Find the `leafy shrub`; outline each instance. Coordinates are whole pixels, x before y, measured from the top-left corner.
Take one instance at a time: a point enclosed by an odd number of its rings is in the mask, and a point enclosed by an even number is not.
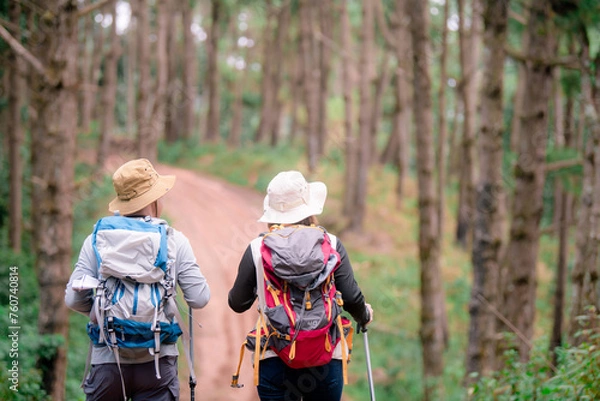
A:
[[[565,400],[596,400],[600,399],[600,338],[600,329],[597,324],[600,320],[600,315],[595,315],[595,311],[589,322],[596,321],[578,334],[585,339],[579,346],[568,346],[556,349],[559,362],[558,367],[552,368],[546,357],[547,348],[540,346],[535,349],[529,362],[525,363],[519,362],[519,357],[515,350],[506,353],[507,363],[505,368],[490,377],[483,378],[470,389],[470,400],[484,401],[491,400],[497,401],[512,400]]]

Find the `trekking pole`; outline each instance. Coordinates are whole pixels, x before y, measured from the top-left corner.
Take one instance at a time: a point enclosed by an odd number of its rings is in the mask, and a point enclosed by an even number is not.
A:
[[[372,373],[372,369],[370,356],[370,352],[368,338],[367,330],[366,326],[361,326],[363,325],[358,324],[357,329],[358,332],[363,334],[364,341],[365,353],[367,368],[367,373],[370,392],[370,401],[375,401],[376,400],[373,381]]]
[[[190,364],[190,369],[191,369],[189,377],[190,395],[190,400],[195,401],[195,388],[197,383],[195,377],[193,369],[194,369],[194,365],[193,360],[194,362],[193,335],[193,320],[192,309],[193,308],[189,307],[189,342]]]

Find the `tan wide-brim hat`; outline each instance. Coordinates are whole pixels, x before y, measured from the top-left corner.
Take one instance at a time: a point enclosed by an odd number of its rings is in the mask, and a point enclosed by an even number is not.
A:
[[[113,175],[113,184],[117,197],[112,200],[109,204],[109,211],[113,213],[117,213],[121,215],[128,215],[138,211],[165,195],[174,185],[176,177],[171,175],[166,175],[162,176],[158,174],[149,160],[143,158],[130,161],[122,165]]]
[[[308,183],[302,174],[297,171],[285,171],[278,174],[272,179],[267,188],[267,194],[264,199],[264,212],[262,217],[257,221],[262,222],[280,224],[290,224],[299,222],[310,216],[321,214],[327,197],[327,186],[322,182],[314,182]]]

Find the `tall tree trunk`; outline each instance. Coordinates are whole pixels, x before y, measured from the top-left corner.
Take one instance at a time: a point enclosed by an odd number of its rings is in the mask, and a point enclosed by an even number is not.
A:
[[[233,92],[234,96],[231,126],[230,134],[227,141],[228,145],[232,148],[238,148],[241,144],[241,138],[243,118],[243,93],[244,83],[247,78],[247,67],[242,70],[237,72],[237,75],[232,84],[234,85]]]
[[[73,215],[75,149],[77,126],[77,57],[78,53],[77,34],[77,0],[55,0],[45,2],[45,7],[50,10],[42,21],[44,32],[36,49],[38,58],[45,67],[46,75],[33,80],[35,96],[32,101],[38,116],[32,134],[31,152],[32,174],[32,207],[33,242],[36,258],[35,267],[40,290],[40,307],[38,319],[38,330],[40,335],[56,335],[66,340],[53,351],[38,356],[37,367],[42,371],[42,386],[53,400],[65,400],[66,360],[66,346],[68,334],[68,314],[64,299],[64,291],[71,269],[71,254]]]
[[[472,255],[473,273],[473,282],[469,307],[470,321],[466,365],[467,374],[477,372],[483,375],[491,374],[495,366],[495,355],[496,317],[493,313],[498,306],[498,288],[500,252],[503,239],[502,206],[504,194],[502,166],[503,154],[503,134],[504,130],[503,117],[504,69],[505,47],[508,19],[508,1],[485,0],[483,12],[485,53],[481,103],[481,119],[478,142],[480,175],[476,192],[476,205],[474,223],[474,239]]]
[[[351,213],[349,230],[356,232],[362,232],[366,211],[366,200],[368,192],[368,177],[371,155],[371,123],[373,116],[372,110],[373,104],[372,84],[374,73],[373,57],[374,37],[374,13],[375,9],[374,0],[367,0],[362,2],[362,19],[361,46],[359,62],[359,92],[360,100],[358,122],[359,132],[358,145],[357,168],[353,205]]]
[[[153,141],[154,150],[157,149],[157,142],[164,135],[167,112],[167,95],[169,71],[169,61],[167,43],[168,45],[168,34],[169,20],[171,16],[172,2],[169,0],[164,0],[156,3],[157,11],[157,25],[156,29],[157,33],[156,50],[156,84],[153,98],[154,100],[151,108],[152,112],[150,122],[151,137]],[[155,150],[155,155],[157,155],[157,151]]]
[[[381,65],[381,72],[375,80],[375,89],[373,99],[370,134],[370,148],[372,151],[369,159],[371,165],[373,160],[377,161],[378,156],[377,153],[377,136],[383,114],[383,103],[385,92],[385,90],[389,88],[392,77],[392,73],[389,63],[390,65],[391,54],[387,53],[383,57]]]
[[[79,71],[81,83],[81,116],[80,129],[84,132],[89,132],[92,113],[92,96],[96,93],[92,91],[92,64],[94,41],[94,22],[93,17],[89,15],[83,18],[83,31],[80,55],[80,71]]]
[[[525,81],[525,75],[526,71],[523,63],[518,64],[517,86],[512,103],[513,113],[511,122],[510,141],[510,150],[515,153],[519,152],[520,132],[520,122],[524,99],[526,82]],[[524,32],[522,42],[521,40],[523,49],[527,49],[527,42],[528,38]]]
[[[111,30],[108,53],[105,61],[102,100],[102,105],[103,113],[101,117],[100,142],[98,149],[97,160],[97,169],[102,168],[109,154],[110,148],[110,144],[114,129],[115,111],[115,107],[117,92],[117,73],[118,61],[121,52],[120,39],[117,34],[116,21],[116,3],[111,5],[112,9],[108,13],[112,19]]]
[[[220,76],[218,66],[218,57],[219,59],[218,45],[220,37],[220,25],[223,14],[222,9],[224,6],[220,0],[211,0],[211,23],[208,47],[208,66],[207,75],[208,107],[205,137],[208,142],[217,142],[220,136],[219,128],[220,124]]]
[[[196,80],[197,74],[196,46],[195,46],[191,28],[193,21],[194,8],[195,2],[193,4],[188,0],[180,0],[183,19],[183,33],[184,61],[182,81],[183,85],[183,101],[182,134],[185,139],[192,137],[195,130],[195,105],[197,94],[197,84]]]
[[[520,133],[519,153],[515,169],[515,188],[511,214],[512,218],[507,253],[510,257],[506,260],[507,282],[504,291],[504,316],[526,340],[518,339],[517,346],[522,361],[528,360],[530,351],[528,341],[532,339],[535,316],[536,270],[540,234],[539,225],[543,209],[543,190],[545,175],[544,171],[547,141],[548,107],[552,82],[552,69],[546,62],[551,56],[554,41],[550,15],[550,5],[544,0],[533,0],[531,7],[531,14],[527,29],[529,47],[527,53],[526,73],[525,96],[520,121]]]
[[[10,184],[9,199],[9,244],[12,250],[18,254],[21,250],[22,223],[23,213],[22,203],[23,195],[23,161],[21,155],[21,149],[24,138],[21,111],[24,104],[25,82],[24,74],[25,70],[24,62],[21,57],[12,52],[9,55],[8,80],[9,84],[8,91],[8,115],[7,122],[9,161],[9,180]],[[20,21],[21,17],[21,3],[12,1],[9,6],[9,15],[11,20],[16,22],[14,36],[20,43],[21,37]]]
[[[332,59],[330,45],[327,41],[330,41],[333,35],[334,20],[333,11],[333,4],[332,0],[321,0],[318,4],[318,10],[319,30],[321,34],[318,43],[319,68],[320,70],[318,90],[319,91],[318,100],[318,109],[317,135],[318,147],[317,151],[320,157],[326,153],[327,129],[327,105],[329,89],[329,83]]]
[[[100,113],[97,106],[99,98],[99,85],[102,74],[102,64],[105,54],[105,29],[101,23],[93,22],[93,48],[90,80],[88,88],[90,92],[89,105],[88,103],[90,121],[99,119]]]
[[[168,14],[165,19],[166,27],[166,60],[167,74],[164,97],[165,107],[165,121],[164,136],[167,141],[171,143],[181,138],[181,127],[182,115],[181,110],[185,103],[185,99],[181,97],[182,90],[179,78],[179,68],[180,60],[184,60],[183,48],[179,46],[178,38],[179,36],[179,1],[174,0],[167,2],[166,13]]]
[[[137,115],[137,149],[138,157],[144,157],[149,159],[154,162],[157,157],[157,138],[153,138],[153,130],[151,124],[152,105],[151,100],[152,85],[150,69],[150,33],[149,6],[146,0],[138,0],[135,8],[137,25],[137,43],[138,83],[137,106],[136,117]]]
[[[126,128],[127,134],[130,138],[135,137],[136,127],[136,99],[135,78],[137,67],[137,37],[136,39],[137,23],[136,17],[137,15],[137,7],[139,7],[139,2],[134,0],[130,2],[130,4],[132,15],[126,35],[127,50],[126,59],[126,95],[127,113]]]
[[[438,399],[443,396],[441,377],[443,370],[443,359],[444,343],[442,302],[438,301],[442,291],[440,260],[440,240],[437,234],[437,219],[433,172],[434,168],[433,117],[431,94],[431,82],[429,70],[429,32],[428,9],[425,3],[420,0],[409,0],[408,9],[411,20],[411,29],[413,52],[414,96],[414,114],[417,134],[417,163],[419,218],[419,255],[421,267],[421,322],[420,335],[421,339],[424,375],[424,400]]]
[[[572,295],[569,330],[569,342],[574,345],[580,344],[586,338],[576,335],[582,328],[578,317],[587,315],[586,307],[592,306],[600,311],[600,304],[598,296],[599,275],[598,266],[598,249],[599,245],[600,213],[600,126],[599,122],[600,108],[600,90],[596,83],[600,77],[600,69],[596,69],[595,76],[590,77],[584,76],[582,80],[582,91],[584,95],[585,102],[594,106],[586,108],[586,124],[590,130],[590,134],[586,141],[581,199],[578,214],[575,261],[571,275],[572,283]],[[584,48],[584,53],[589,55],[589,48]],[[584,63],[590,63],[590,59],[584,58]],[[600,61],[598,56],[595,61]]]
[[[289,53],[291,56],[287,57],[289,64],[289,68],[292,81],[290,85],[291,98],[290,111],[290,143],[296,143],[298,135],[301,130],[298,117],[300,105],[302,104],[303,92],[303,73],[301,47],[301,39],[297,38],[294,42],[292,48],[297,51]]]
[[[357,148],[357,140],[353,123],[354,119],[353,96],[354,81],[353,76],[354,61],[352,37],[347,2],[342,2],[340,6],[341,31],[340,36],[341,36],[342,58],[340,65],[342,80],[342,93],[344,100],[344,118],[345,162],[344,189],[344,199],[343,201],[344,215],[349,215],[352,209],[352,203],[354,196],[356,178]]]
[[[312,0],[301,0],[299,4],[300,24],[300,39],[303,75],[302,76],[303,98],[306,111],[306,131],[307,149],[308,169],[311,173],[315,171],[318,163],[318,117],[319,113],[318,108],[318,84],[320,81],[320,71],[319,66],[316,60],[315,49],[314,31],[310,22],[314,20],[315,4]]]
[[[279,65],[271,62],[270,58],[274,50],[274,44],[276,40],[274,27],[276,19],[275,17],[276,9],[273,5],[271,0],[267,0],[265,7],[266,20],[263,34],[264,42],[262,50],[263,58],[261,65],[261,96],[262,100],[260,112],[260,119],[255,138],[255,141],[259,143],[264,141],[268,134],[271,124],[272,115],[273,111],[274,95],[272,76],[272,70],[278,69]]]
[[[440,58],[440,85],[438,95],[438,132],[436,158],[437,182],[437,191],[438,237],[443,239],[444,225],[445,189],[446,165],[446,146],[447,134],[446,111],[447,70],[448,46],[448,24],[444,22],[442,30],[441,55]],[[443,21],[448,21],[449,15],[449,1],[445,1],[444,6],[444,16]]]
[[[270,142],[272,146],[276,146],[280,134],[279,129],[279,122],[282,105],[279,96],[281,85],[283,71],[284,43],[287,38],[287,32],[289,32],[290,8],[290,4],[284,4],[278,7],[271,7],[267,12],[269,20],[265,29],[265,42],[263,68],[263,75],[261,83],[261,89],[263,101],[261,108],[261,116],[256,138],[259,142],[264,141],[265,138],[270,137]]]
[[[474,212],[474,205],[475,195],[474,191],[475,173],[474,169],[475,163],[475,140],[478,79],[478,66],[481,30],[481,17],[480,0],[472,0],[471,27],[469,32],[465,32],[465,14],[464,0],[458,0],[459,12],[459,28],[460,60],[462,75],[461,93],[464,106],[464,118],[463,133],[461,145],[461,158],[459,186],[459,195],[456,234],[456,242],[464,248],[469,245],[472,233],[472,223]]]
[[[556,195],[560,198],[557,203],[559,210],[556,214],[556,225],[559,239],[556,274],[556,286],[554,296],[554,307],[552,333],[549,346],[553,359],[553,365],[558,367],[558,356],[554,349],[562,345],[564,321],[565,298],[567,279],[568,241],[568,237],[573,199],[572,195],[559,182],[557,185],[557,191]],[[573,148],[574,144],[574,123],[573,115],[574,103],[573,96],[568,94],[561,121],[555,122],[561,125],[562,129],[557,131],[557,142],[562,144],[565,148]],[[555,81],[560,88],[560,80]],[[563,135],[558,135],[559,131]]]

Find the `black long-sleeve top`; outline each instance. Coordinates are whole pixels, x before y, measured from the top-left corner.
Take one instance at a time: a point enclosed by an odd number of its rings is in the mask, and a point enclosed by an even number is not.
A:
[[[368,323],[370,316],[365,304],[365,299],[354,277],[354,273],[346,250],[338,237],[336,251],[340,254],[341,262],[338,268],[334,273],[334,279],[337,290],[341,292],[344,303],[343,308],[361,325]],[[252,305],[257,297],[257,292],[256,273],[251,248],[252,247],[248,246],[240,262],[236,279],[228,295],[228,304],[233,311],[240,313],[247,311]]]

